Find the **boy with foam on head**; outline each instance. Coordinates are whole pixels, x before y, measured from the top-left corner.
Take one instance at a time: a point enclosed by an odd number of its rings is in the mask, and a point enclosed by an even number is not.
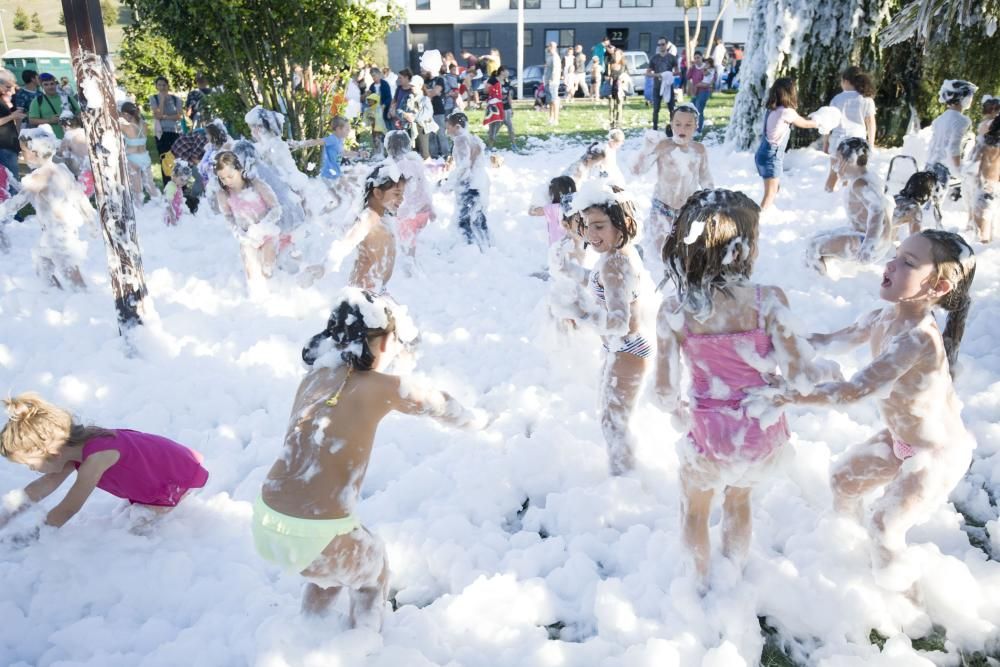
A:
[[[834,153],[832,163],[840,181],[845,183],[845,202],[850,227],[832,230],[816,235],[810,243],[807,253],[807,264],[823,275],[827,274],[828,268],[827,259],[836,258],[866,264],[880,262],[892,246],[892,230],[888,203],[883,193],[883,185],[877,176],[869,172],[867,167],[871,149],[866,140],[854,137],[842,140]]]
[[[490,183],[486,170],[487,160],[484,141],[468,132],[468,118],[464,113],[455,112],[446,119],[446,130],[453,142],[453,169],[447,178],[441,182],[441,187],[446,191],[451,191],[455,193],[459,211],[458,224],[469,244],[477,243],[482,250],[491,245],[485,212],[488,207]]]
[[[636,175],[647,172],[656,164],[657,178],[648,221],[643,233],[645,250],[649,257],[660,257],[663,244],[673,226],[679,211],[691,195],[700,190],[713,188],[714,184],[709,169],[707,153],[702,143],[694,141],[699,115],[697,110],[692,104],[683,104],[675,108],[671,115],[670,137],[649,131],[645,137],[645,144],[631,171]]]
[[[971,126],[971,120],[962,113],[970,107],[975,93],[979,88],[968,81],[958,80],[945,80],[939,92],[939,101],[948,108],[932,122],[932,136],[928,151],[926,167],[930,171],[936,163],[942,164],[951,175],[959,176],[961,165],[961,148],[962,138]]]

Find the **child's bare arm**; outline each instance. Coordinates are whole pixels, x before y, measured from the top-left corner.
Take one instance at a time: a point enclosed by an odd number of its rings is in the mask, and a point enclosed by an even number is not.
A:
[[[60,528],[79,511],[96,487],[105,471],[118,461],[120,454],[114,450],[105,450],[89,456],[81,465],[77,472],[77,478],[67,494],[60,503],[50,511],[46,517],[45,524]]]
[[[683,315],[675,312],[677,305],[675,298],[666,298],[660,308],[657,319],[657,361],[655,383],[655,394],[658,404],[665,411],[674,412],[680,404],[680,393],[681,361],[679,332],[683,326]]]
[[[708,155],[706,150],[703,147],[700,152],[701,153],[700,166],[698,179],[701,189],[710,189],[714,188],[714,182],[709,170]]]
[[[288,144],[290,150],[301,150],[314,147],[322,146],[325,142],[324,138],[294,141],[289,141]]]
[[[447,393],[414,380],[396,378],[396,389],[390,403],[392,409],[406,414],[430,416],[439,421],[453,426],[467,428],[482,428],[487,422],[485,413],[481,410],[468,409]]]
[[[608,259],[599,270],[604,290],[606,307],[588,308],[578,299],[569,315],[572,319],[585,322],[600,335],[621,336],[628,334],[630,322],[631,287],[635,281],[635,277],[627,258],[616,256]]]
[[[875,310],[866,314],[850,325],[842,329],[827,334],[815,333],[807,337],[807,341],[818,351],[845,351],[866,343],[870,338],[872,328],[882,311]]]
[[[4,220],[13,216],[23,207],[30,203],[30,195],[23,190],[0,205],[0,220]],[[9,179],[9,182],[14,183],[13,179]]]
[[[22,491],[14,491],[6,495],[2,500],[2,507],[0,507],[0,529],[12,519],[27,509],[50,495],[57,489],[74,470],[72,464],[68,464],[61,472],[46,474],[26,485]]]
[[[818,362],[815,357],[813,348],[797,334],[792,325],[792,318],[787,297],[779,287],[769,287],[766,291],[762,306],[766,327],[776,351],[776,360],[785,380],[799,391],[809,391],[816,383],[833,378],[841,379],[839,369],[834,362]]]

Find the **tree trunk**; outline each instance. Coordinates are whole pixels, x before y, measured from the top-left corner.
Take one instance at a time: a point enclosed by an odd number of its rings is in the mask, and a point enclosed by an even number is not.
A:
[[[147,305],[148,293],[145,285],[137,234],[132,192],[129,187],[124,146],[119,124],[115,98],[116,85],[103,28],[99,0],[62,0],[72,59],[78,83],[82,119],[89,145],[90,157],[95,180],[96,197],[106,249],[111,287],[117,312],[120,334],[127,335],[130,329],[140,324]]]
[[[730,3],[730,0],[722,0],[722,3],[719,9],[719,11],[713,22],[708,43],[709,50],[713,47],[717,33],[718,27]],[[721,66],[721,63],[716,63],[716,66]]]

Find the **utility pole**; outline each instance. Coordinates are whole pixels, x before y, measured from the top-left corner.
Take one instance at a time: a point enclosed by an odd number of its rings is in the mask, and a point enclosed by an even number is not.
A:
[[[524,25],[525,21],[524,12],[524,6],[525,0],[517,0],[517,36],[516,40],[517,58],[517,99],[523,99],[524,81]]]
[[[82,119],[89,146],[89,152],[95,180],[96,199],[104,238],[111,285],[121,334],[127,338],[130,330],[141,323],[148,295],[144,280],[140,249],[137,238],[134,204],[127,174],[126,157],[115,98],[116,83],[106,41],[99,0],[62,0],[70,52],[77,79]]]

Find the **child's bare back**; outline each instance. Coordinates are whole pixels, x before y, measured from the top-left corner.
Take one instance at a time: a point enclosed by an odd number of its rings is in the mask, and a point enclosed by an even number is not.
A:
[[[674,209],[679,210],[693,193],[713,186],[711,177],[708,170],[708,160],[706,150],[701,143],[691,142],[681,145],[668,138],[658,145],[655,152],[658,174],[654,192],[654,197]]]
[[[356,260],[347,284],[382,294],[393,273],[397,252],[395,235],[378,214],[368,208],[361,213],[362,217],[368,216],[366,223],[370,229],[358,247]]]

